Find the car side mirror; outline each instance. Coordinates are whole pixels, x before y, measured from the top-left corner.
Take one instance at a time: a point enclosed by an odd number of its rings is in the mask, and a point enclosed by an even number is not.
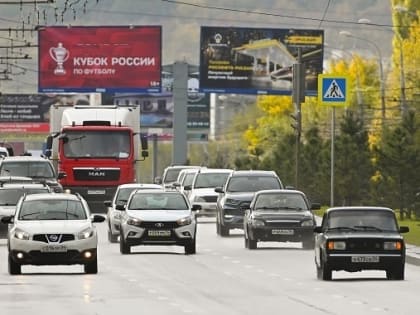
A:
[[[104,203],[105,206],[110,207],[112,206],[112,201],[110,200],[105,200]]]
[[[57,179],[62,179],[67,177],[67,174],[64,172],[59,172],[57,176]]]
[[[125,204],[116,204],[115,209],[121,211],[125,211]]]
[[[8,224],[10,224],[14,222],[14,217],[12,216],[6,216],[1,218],[1,223]]]
[[[192,186],[190,185],[186,185],[185,187],[184,185],[184,190],[187,191],[188,191],[192,190]]]
[[[409,227],[407,226],[400,226],[399,231],[401,233],[405,233],[409,232]]]
[[[314,232],[317,233],[322,233],[322,226],[317,226],[314,228]]]
[[[191,209],[193,210],[191,211],[198,211],[202,209],[201,205],[197,204],[193,204]]]
[[[103,222],[105,221],[105,217],[104,216],[95,214],[96,215],[91,216],[91,221],[94,223],[98,223]]]
[[[222,187],[216,187],[215,190],[215,192],[219,193],[223,193],[224,192]]]
[[[160,177],[155,177],[154,182],[156,184],[160,184],[158,185],[162,184],[162,178]]]

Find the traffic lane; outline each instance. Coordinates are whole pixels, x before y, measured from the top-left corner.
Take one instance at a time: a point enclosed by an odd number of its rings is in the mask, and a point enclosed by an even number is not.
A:
[[[10,314],[23,314],[29,311],[66,314],[111,314],[122,311],[147,310],[155,314],[189,313],[206,314],[217,312],[224,314],[271,314],[280,310],[297,314],[370,314],[374,312],[393,314],[417,314],[417,307],[412,305],[419,281],[419,270],[407,265],[407,281],[385,281],[383,272],[365,272],[358,274],[337,273],[341,280],[323,282],[316,279],[312,251],[299,249],[299,244],[261,243],[261,248],[251,251],[243,247],[243,236],[241,231],[233,231],[233,236],[225,238],[217,237],[213,224],[199,224],[197,255],[185,256],[182,247],[135,247],[132,255],[121,255],[117,244],[109,244],[106,239],[106,225],[100,224],[98,228],[100,236],[99,253],[99,275],[83,275],[81,266],[39,267],[28,266],[26,272],[32,273],[14,277],[7,275],[7,266],[1,266],[0,282],[8,286],[8,294],[2,297],[1,305],[5,305]],[[6,249],[1,251],[1,261],[6,262]]]

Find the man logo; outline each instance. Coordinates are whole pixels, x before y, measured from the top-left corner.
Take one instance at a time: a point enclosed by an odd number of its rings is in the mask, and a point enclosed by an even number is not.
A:
[[[88,175],[91,177],[105,177],[106,175],[104,171],[89,171]]]

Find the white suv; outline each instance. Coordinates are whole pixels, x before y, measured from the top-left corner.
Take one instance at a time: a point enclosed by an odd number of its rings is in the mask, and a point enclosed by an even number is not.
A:
[[[205,168],[199,170],[195,175],[193,180],[191,184],[184,186],[184,193],[187,193],[190,203],[194,205],[196,204],[201,206],[201,210],[199,211],[198,215],[215,215],[216,211],[217,199],[219,194],[215,192],[215,188],[224,186],[226,181],[229,176],[233,171],[232,169],[225,169]]]
[[[12,224],[8,234],[8,265],[9,273],[13,275],[21,274],[21,265],[64,265],[83,264],[85,273],[96,274],[98,270],[97,259],[97,233],[93,222],[103,222],[105,218],[99,215],[91,215],[86,201],[79,195],[64,193],[41,193],[23,196],[18,202],[15,215],[1,218],[2,223]]]

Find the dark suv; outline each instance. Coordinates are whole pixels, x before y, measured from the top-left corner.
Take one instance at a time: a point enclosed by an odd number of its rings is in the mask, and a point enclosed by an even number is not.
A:
[[[233,171],[226,181],[225,186],[215,188],[215,191],[219,193],[216,208],[216,228],[217,234],[228,237],[230,229],[243,229],[244,209],[248,208],[255,193],[256,192],[261,190],[284,189],[283,185],[280,179],[274,171],[254,170],[243,170],[239,171]]]
[[[26,156],[12,156],[10,157],[6,157],[0,161],[0,176],[20,176],[27,177],[31,178],[34,182],[45,183],[55,192],[62,192],[63,190],[62,186],[57,180],[57,175],[51,161],[47,159],[42,157]]]

